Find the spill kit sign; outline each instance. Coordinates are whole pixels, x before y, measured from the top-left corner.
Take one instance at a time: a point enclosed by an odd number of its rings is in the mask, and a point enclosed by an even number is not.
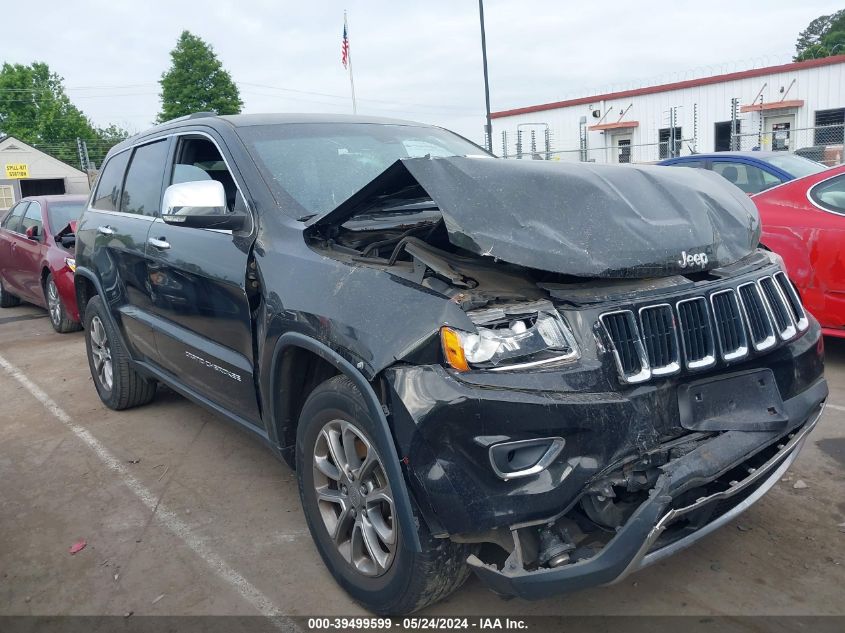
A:
[[[29,168],[28,164],[21,163],[13,164],[7,163],[5,166],[5,177],[8,179],[21,179],[29,177]]]

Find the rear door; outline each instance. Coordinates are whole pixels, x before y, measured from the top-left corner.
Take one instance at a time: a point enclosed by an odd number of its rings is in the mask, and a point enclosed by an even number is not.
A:
[[[150,227],[158,212],[161,200],[164,170],[167,160],[170,140],[166,138],[149,142],[124,151],[111,157],[104,167],[89,209],[78,232],[94,232],[92,258],[96,273],[102,284],[106,301],[122,330],[124,338],[134,357],[140,360],[158,360],[153,330],[144,316],[150,309],[149,280],[145,257],[146,242]]]
[[[200,395],[238,415],[248,424],[262,428],[253,374],[253,346],[251,310],[246,284],[247,268],[255,233],[253,220],[244,231],[232,232],[167,225],[159,218],[152,224],[147,249],[150,272],[151,309],[156,318],[157,342],[162,367]],[[216,179],[223,184],[230,209],[248,212],[239,175],[229,168],[234,162],[226,157],[222,139],[203,133],[181,135],[174,140],[174,149],[166,184]]]

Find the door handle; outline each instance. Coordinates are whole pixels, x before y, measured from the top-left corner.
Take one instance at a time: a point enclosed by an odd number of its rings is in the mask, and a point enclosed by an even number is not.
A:
[[[165,250],[170,248],[170,243],[163,238],[159,239],[150,237],[148,240],[148,244],[158,249]]]
[[[111,227],[107,225],[103,225],[98,227],[98,232],[103,235],[113,235],[116,231]]]

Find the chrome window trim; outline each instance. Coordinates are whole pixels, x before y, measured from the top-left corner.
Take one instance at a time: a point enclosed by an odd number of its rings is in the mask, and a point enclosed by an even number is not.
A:
[[[645,350],[641,340],[639,329],[635,315],[631,310],[617,310],[606,312],[599,315],[599,320],[607,337],[611,344],[611,351],[615,360],[619,374],[623,382],[630,384],[634,384],[646,381],[651,378],[651,371]],[[609,330],[605,322],[605,318],[616,314],[624,314],[628,316],[633,326],[633,331],[635,335],[634,346],[641,364],[641,370],[635,374],[626,374],[622,365],[622,361]]]
[[[726,361],[731,361],[743,358],[748,354],[749,350],[745,319],[739,297],[736,291],[732,288],[728,288],[723,290],[711,293],[709,298],[718,342],[721,356]],[[742,339],[742,344],[735,350],[727,353],[722,347],[721,333],[718,320],[716,317],[716,310],[714,300],[715,297],[723,294],[731,296],[737,309],[741,325]]]
[[[678,317],[679,325],[683,327],[680,307],[684,304],[694,302],[703,301],[708,322],[707,324],[711,334],[711,343],[709,353],[701,359],[694,361],[689,361],[689,354],[686,348],[683,335],[679,336],[684,350],[684,361],[687,368],[691,370],[700,370],[708,368],[714,365],[716,361],[715,350],[715,339],[713,326],[707,300],[702,296],[679,300],[675,305]]]
[[[663,308],[668,308],[672,318],[672,331],[675,342],[675,359],[667,365],[660,367],[651,367],[651,372],[653,376],[658,377],[671,375],[681,371],[680,352],[681,348],[678,339],[676,316],[671,304],[667,303],[660,303],[646,306],[639,308],[638,312],[641,340],[644,329],[642,326],[642,315],[644,311],[652,309]],[[644,343],[643,348],[645,349]]]
[[[754,340],[753,332],[751,327],[751,323],[745,303],[741,293],[741,289],[750,285],[756,293],[760,296],[761,292],[755,281],[750,281],[737,286],[737,291],[742,309],[743,314],[745,318],[751,343],[755,351],[760,352],[771,348],[777,343],[776,328],[767,310],[767,305],[762,296],[761,299],[766,317],[771,327],[772,334],[766,337],[763,341],[758,344]]]
[[[782,341],[787,341],[794,337],[797,332],[792,314],[792,310],[786,302],[785,298],[780,290],[779,285],[771,275],[765,275],[756,281],[772,322],[773,327],[777,332]],[[782,331],[778,328],[776,319],[774,315],[774,309],[763,287],[763,281],[768,279],[771,282],[786,311],[789,323],[789,325]]]
[[[806,310],[803,305],[800,296],[794,287],[791,281],[784,271],[778,271],[772,275],[781,291],[783,291],[783,285],[777,282],[779,278],[783,278],[790,294],[794,297],[797,306],[800,308],[801,316],[796,320],[792,311],[792,303],[788,302],[789,311],[792,316],[798,330],[801,332],[805,331],[809,326],[809,321]]]

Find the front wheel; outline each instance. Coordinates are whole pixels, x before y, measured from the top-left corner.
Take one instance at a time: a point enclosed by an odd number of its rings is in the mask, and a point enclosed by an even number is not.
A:
[[[141,375],[132,367],[129,356],[118,333],[106,313],[106,308],[99,295],[90,299],[86,307],[84,316],[86,349],[91,373],[99,396],[103,403],[111,409],[120,410],[142,405],[151,401],[156,393],[156,382]]]
[[[5,289],[3,285],[2,280],[0,280],[0,308],[7,308],[14,307],[20,304],[19,298],[8,293]]]
[[[338,375],[321,384],[310,394],[301,413],[297,436],[297,473],[301,500],[310,531],[323,560],[338,583],[357,601],[377,614],[400,615],[418,610],[449,595],[465,581],[470,571],[464,562],[471,551],[470,546],[432,537],[424,523],[418,520],[418,534],[423,549],[419,553],[408,550],[394,512],[396,482],[391,481],[384,468],[384,459],[397,457],[379,454],[373,439],[378,427],[370,415],[363,398],[351,379]]]
[[[61,333],[68,333],[81,329],[81,325],[77,322],[70,318],[62,302],[52,272],[47,277],[45,284],[45,294],[51,323],[56,332]]]

